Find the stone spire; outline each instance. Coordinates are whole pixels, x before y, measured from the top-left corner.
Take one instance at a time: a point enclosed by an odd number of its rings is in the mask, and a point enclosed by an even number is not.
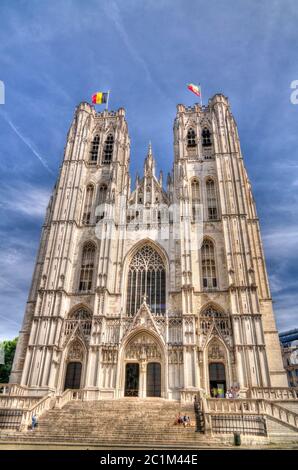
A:
[[[163,174],[162,170],[160,170],[159,177],[159,183],[162,188],[163,185]]]
[[[149,141],[148,151],[147,156],[145,160],[144,168],[144,172],[146,176],[154,176],[155,174],[155,161],[152,152],[152,148],[151,141]]]

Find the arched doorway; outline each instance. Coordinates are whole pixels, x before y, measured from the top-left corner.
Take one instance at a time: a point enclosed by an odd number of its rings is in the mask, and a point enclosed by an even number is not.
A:
[[[210,394],[212,397],[223,398],[225,397],[226,387],[226,378],[225,367],[223,363],[219,362],[213,362],[209,364],[209,378],[210,390]]]
[[[137,397],[139,393],[139,364],[137,363],[128,363],[126,364],[125,375],[125,396],[130,396]]]
[[[147,391],[146,396],[149,397],[160,397],[161,395],[161,367],[160,363],[156,362],[151,362],[147,364]]]
[[[80,362],[70,362],[67,364],[67,368],[65,377],[65,381],[64,390],[69,389],[79,389],[80,387],[81,381],[82,363]]]
[[[65,363],[66,369],[64,377],[64,389],[78,389],[84,387],[84,369],[85,359],[84,348],[83,344],[81,340],[76,338],[69,344],[67,353],[66,364]]]
[[[165,379],[163,375],[164,359],[164,354],[160,343],[155,336],[144,331],[140,332],[132,336],[126,345],[123,351],[122,388],[124,396],[130,396],[143,398],[148,397],[159,397],[163,396],[163,392],[165,385]]]

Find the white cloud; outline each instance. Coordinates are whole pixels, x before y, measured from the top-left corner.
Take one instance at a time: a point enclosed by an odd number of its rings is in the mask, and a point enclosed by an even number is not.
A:
[[[273,274],[269,276],[270,288],[272,293],[275,294],[282,290],[284,287],[284,283],[283,283],[281,278],[277,274]]]
[[[5,211],[11,211],[20,213],[30,217],[34,217],[43,218],[45,215],[46,209],[50,196],[49,191],[43,188],[34,187],[30,185],[23,184],[18,186],[8,186],[0,188],[0,208]]]
[[[270,230],[270,233],[265,233],[263,236],[263,240],[265,248],[266,253],[272,258],[278,257],[280,259],[281,256],[298,256],[298,226],[289,226],[289,224],[285,224],[285,226],[275,229]]]
[[[297,309],[298,301],[298,294],[297,290],[292,292],[288,294],[283,294],[279,295],[273,305],[276,316],[277,327],[279,331],[284,331],[293,328],[297,328],[298,313]]]
[[[34,267],[35,251],[37,247],[35,243],[13,237],[7,237],[7,241],[0,249],[1,268],[0,277],[0,340],[11,339],[17,336],[22,324],[22,320],[25,310],[29,287]],[[3,238],[3,234],[1,234],[1,239]]]

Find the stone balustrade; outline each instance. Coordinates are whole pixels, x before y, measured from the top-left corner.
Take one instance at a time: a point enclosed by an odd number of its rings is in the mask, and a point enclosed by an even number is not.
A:
[[[210,398],[205,400],[207,406],[205,411],[208,413],[224,413],[222,414],[234,413],[232,414],[238,413],[245,414],[243,413],[254,414],[262,414],[262,407],[259,400],[251,399],[222,399]]]
[[[253,387],[247,391],[247,397],[256,399],[277,400],[290,400],[297,399],[298,397],[297,391],[294,389],[283,387],[285,388],[275,388],[271,387],[263,388]]]
[[[17,384],[12,384],[8,383],[10,384],[0,384],[0,396],[22,396],[41,397],[46,395],[51,391],[55,391],[53,390],[49,390],[49,388],[47,387],[36,387],[36,389],[31,387],[28,387]]]
[[[265,414],[272,417],[297,429],[298,432],[298,414],[277,404],[273,402],[269,402],[265,400],[262,400],[262,404]]]
[[[22,386],[18,384],[0,384],[0,395],[15,395],[19,396],[26,395],[26,394],[28,391],[27,387]]]
[[[40,397],[25,396],[1,395],[0,396],[0,409],[17,409],[22,410],[29,409],[33,406],[39,401],[40,401]]]

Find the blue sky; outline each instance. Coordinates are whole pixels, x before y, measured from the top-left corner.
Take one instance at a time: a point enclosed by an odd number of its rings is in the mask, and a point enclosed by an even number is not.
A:
[[[83,100],[88,100],[94,91],[111,89],[110,108],[125,107],[131,138],[131,170],[142,172],[144,156],[150,139],[159,169],[166,173],[172,165],[172,129],[177,103],[193,104],[197,99],[186,88],[187,82],[202,83],[204,102],[215,93],[221,92],[228,96],[238,125],[245,162],[252,183],[260,220],[278,327],[282,330],[298,326],[298,195],[298,106],[290,103],[291,82],[298,79],[298,1],[250,0],[203,1],[197,0],[90,0],[36,1],[1,0],[0,59],[0,80],[5,82],[6,104],[0,106],[0,242],[0,339],[15,337],[20,328],[31,279],[45,209],[61,163],[66,135],[76,105]]]

